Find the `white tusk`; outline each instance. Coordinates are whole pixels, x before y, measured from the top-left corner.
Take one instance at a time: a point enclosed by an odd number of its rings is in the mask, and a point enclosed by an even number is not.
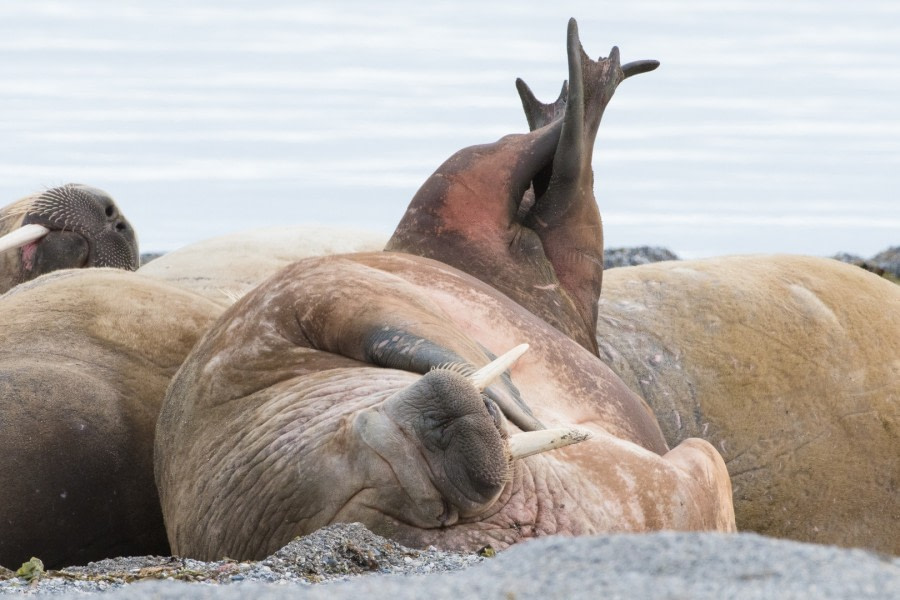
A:
[[[43,237],[51,230],[38,224],[28,224],[10,232],[0,238],[0,252],[14,248],[18,248]]]
[[[508,444],[511,457],[514,460],[584,441],[591,437],[591,432],[570,427],[566,428],[547,429],[529,432],[520,433],[510,436]]]
[[[470,381],[480,392],[485,389],[499,377],[523,355],[529,348],[529,344],[520,344],[497,358],[485,366],[479,369],[468,377]]]

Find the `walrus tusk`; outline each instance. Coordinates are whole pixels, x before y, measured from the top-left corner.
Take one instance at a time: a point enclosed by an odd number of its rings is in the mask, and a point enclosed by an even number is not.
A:
[[[0,238],[0,252],[14,248],[18,248],[43,237],[51,230],[38,224],[28,224],[10,232]]]
[[[508,444],[510,455],[513,460],[522,458],[587,440],[591,437],[591,433],[587,431],[569,427],[565,428],[546,429],[537,431],[520,433],[510,436]]]
[[[469,380],[479,391],[483,391],[488,386],[499,377],[523,355],[529,348],[529,344],[520,344],[492,361],[469,376]]]

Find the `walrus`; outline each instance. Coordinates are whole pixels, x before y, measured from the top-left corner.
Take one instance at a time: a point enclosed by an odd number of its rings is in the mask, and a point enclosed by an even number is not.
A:
[[[0,210],[0,294],[20,283],[59,269],[90,267],[110,267],[136,271],[139,263],[138,246],[134,230],[111,197],[102,190],[81,184],[71,183],[28,196]]]
[[[667,529],[734,530],[730,482],[721,457],[708,442],[692,438],[669,451],[652,411],[583,344],[595,331],[583,304],[597,278],[575,258],[567,234],[577,227],[564,213],[589,214],[594,195],[583,193],[591,157],[580,153],[592,144],[599,116],[624,74],[615,48],[607,59],[587,60],[571,20],[567,38],[570,83],[567,102],[560,117],[528,134],[508,136],[493,144],[464,149],[449,159],[417,194],[409,211],[432,210],[424,230],[443,231],[468,213],[473,222],[453,235],[473,241],[466,249],[486,282],[445,263],[416,254],[416,243],[406,241],[405,251],[326,256],[302,260],[273,275],[231,306],[195,346],[168,388],[156,430],[155,475],[172,552],[190,558],[261,558],[295,537],[332,522],[355,521],[408,545],[475,550],[486,545],[499,549],[540,534]],[[497,237],[534,180],[537,233],[519,222],[517,260],[494,255]],[[546,295],[552,304],[537,315],[499,290],[510,283],[504,268],[514,264],[524,289],[563,281]],[[436,250],[442,242],[424,238],[423,252]]]
[[[164,281],[199,294],[225,306],[229,305],[260,282],[291,263],[309,256],[379,250],[383,248],[389,236],[377,232],[346,228],[307,225],[262,228],[229,234],[187,245],[166,254],[140,267],[139,272],[143,275]]]
[[[0,511],[6,518],[0,529],[0,565],[16,566],[36,555],[48,569],[122,555],[169,554],[169,549],[152,472],[152,443],[157,416],[168,382],[195,341],[220,313],[257,282],[293,261],[307,256],[381,247],[388,236],[376,233],[307,226],[255,230],[199,242],[172,252],[140,268],[137,273],[112,273],[109,269],[61,270],[20,284],[0,300],[5,339],[0,362],[0,474]]]
[[[597,338],[602,359],[653,408],[669,445],[697,436],[710,441],[724,457],[733,482],[736,520],[740,529],[809,542],[864,547],[900,555],[900,287],[863,270],[831,259],[778,255],[733,257],[662,263],[609,270],[604,277],[604,292],[600,299]]]
[[[35,555],[50,569],[123,555],[169,554],[169,550],[153,476],[152,451],[157,414],[169,381],[196,340],[224,309],[202,297],[128,271],[102,268],[57,271],[20,285],[0,297],[0,539],[0,564],[14,569]]]
[[[556,138],[547,136],[507,138],[500,144],[476,146],[455,154],[430,177],[413,198],[385,249],[436,259],[485,281],[596,354],[594,326],[603,273],[603,238],[601,218],[594,196],[593,146],[602,116],[618,84],[628,77],[654,70],[660,64],[654,60],[639,60],[619,66],[619,48],[613,47],[607,60],[592,61],[577,40],[577,26],[573,18],[569,24],[568,59],[571,75],[554,104],[540,104],[522,79],[516,82],[531,131],[561,126],[559,146],[554,145]],[[569,95],[586,100],[569,106]],[[530,180],[522,178],[523,171],[534,175]]]

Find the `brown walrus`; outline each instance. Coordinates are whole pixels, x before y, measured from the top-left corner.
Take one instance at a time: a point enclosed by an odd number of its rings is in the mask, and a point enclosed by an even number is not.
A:
[[[0,520],[0,564],[13,568],[37,555],[49,569],[122,555],[169,554],[152,471],[152,445],[157,413],[170,379],[202,331],[222,312],[221,307],[189,292],[125,271],[104,268],[59,271],[22,284],[0,297]]]
[[[111,267],[130,270],[137,269],[139,261],[138,247],[134,231],[111,197],[101,190],[80,184],[66,184],[24,198],[0,210],[0,294],[20,283],[59,269],[89,267]]]
[[[309,227],[292,227],[245,232],[194,244],[175,251],[131,273],[115,273],[105,269],[59,271],[21,284],[0,300],[5,339],[0,358],[0,459],[0,509],[7,517],[0,527],[0,565],[16,566],[33,556],[41,557],[48,569],[121,555],[168,554],[169,550],[152,473],[152,444],[157,415],[169,380],[193,344],[219,314],[254,283],[300,257],[383,245],[386,236],[369,232],[340,231]]]
[[[585,347],[596,331],[587,303],[597,303],[598,276],[581,261],[593,262],[596,241],[569,238],[578,228],[565,214],[589,215],[594,195],[585,193],[595,126],[616,85],[625,78],[616,50],[596,63],[585,57],[572,20],[568,36],[570,91],[560,118],[529,133],[457,153],[421,189],[406,215],[432,211],[426,220],[401,223],[404,251],[306,259],[272,276],[229,308],[196,346],[170,385],[157,427],[155,469],[169,539],[174,553],[201,558],[260,558],[297,536],[332,522],[355,521],[409,545],[475,550],[487,544],[499,549],[537,535],[664,529],[734,529],[730,483],[720,456],[707,441],[687,440],[669,452],[651,410]],[[464,251],[485,283],[447,264],[414,254],[440,251],[444,242]],[[536,179],[532,218],[518,219],[516,203]],[[514,267],[528,308],[499,291],[513,284],[504,269]],[[515,219],[519,244],[509,248],[505,230]],[[545,290],[549,306],[527,298],[532,289]],[[436,241],[426,235],[431,231],[449,233]]]
[[[711,442],[725,458],[733,483],[738,528],[809,542],[865,547],[900,555],[900,287],[863,270],[829,259],[781,255],[735,257],[662,263],[610,270],[605,274],[604,292],[599,303],[598,341],[602,359],[653,407],[669,445],[698,436]]]

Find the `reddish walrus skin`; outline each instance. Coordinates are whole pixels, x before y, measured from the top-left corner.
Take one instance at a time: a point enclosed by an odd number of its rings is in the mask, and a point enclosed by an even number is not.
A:
[[[590,186],[590,150],[602,110],[625,73],[615,48],[608,59],[586,59],[573,20],[568,31],[570,92],[557,118],[527,134],[506,137],[494,144],[464,149],[447,161],[416,195],[386,252],[309,258],[279,271],[229,308],[196,346],[170,385],[156,430],[155,471],[169,539],[175,554],[200,558],[262,558],[296,537],[333,522],[357,522],[408,545],[475,550],[488,544],[497,549],[540,535],[681,529],[734,531],[730,481],[719,453],[705,440],[689,439],[669,451],[651,409],[597,358],[594,340],[597,296],[601,278],[599,219]]]

